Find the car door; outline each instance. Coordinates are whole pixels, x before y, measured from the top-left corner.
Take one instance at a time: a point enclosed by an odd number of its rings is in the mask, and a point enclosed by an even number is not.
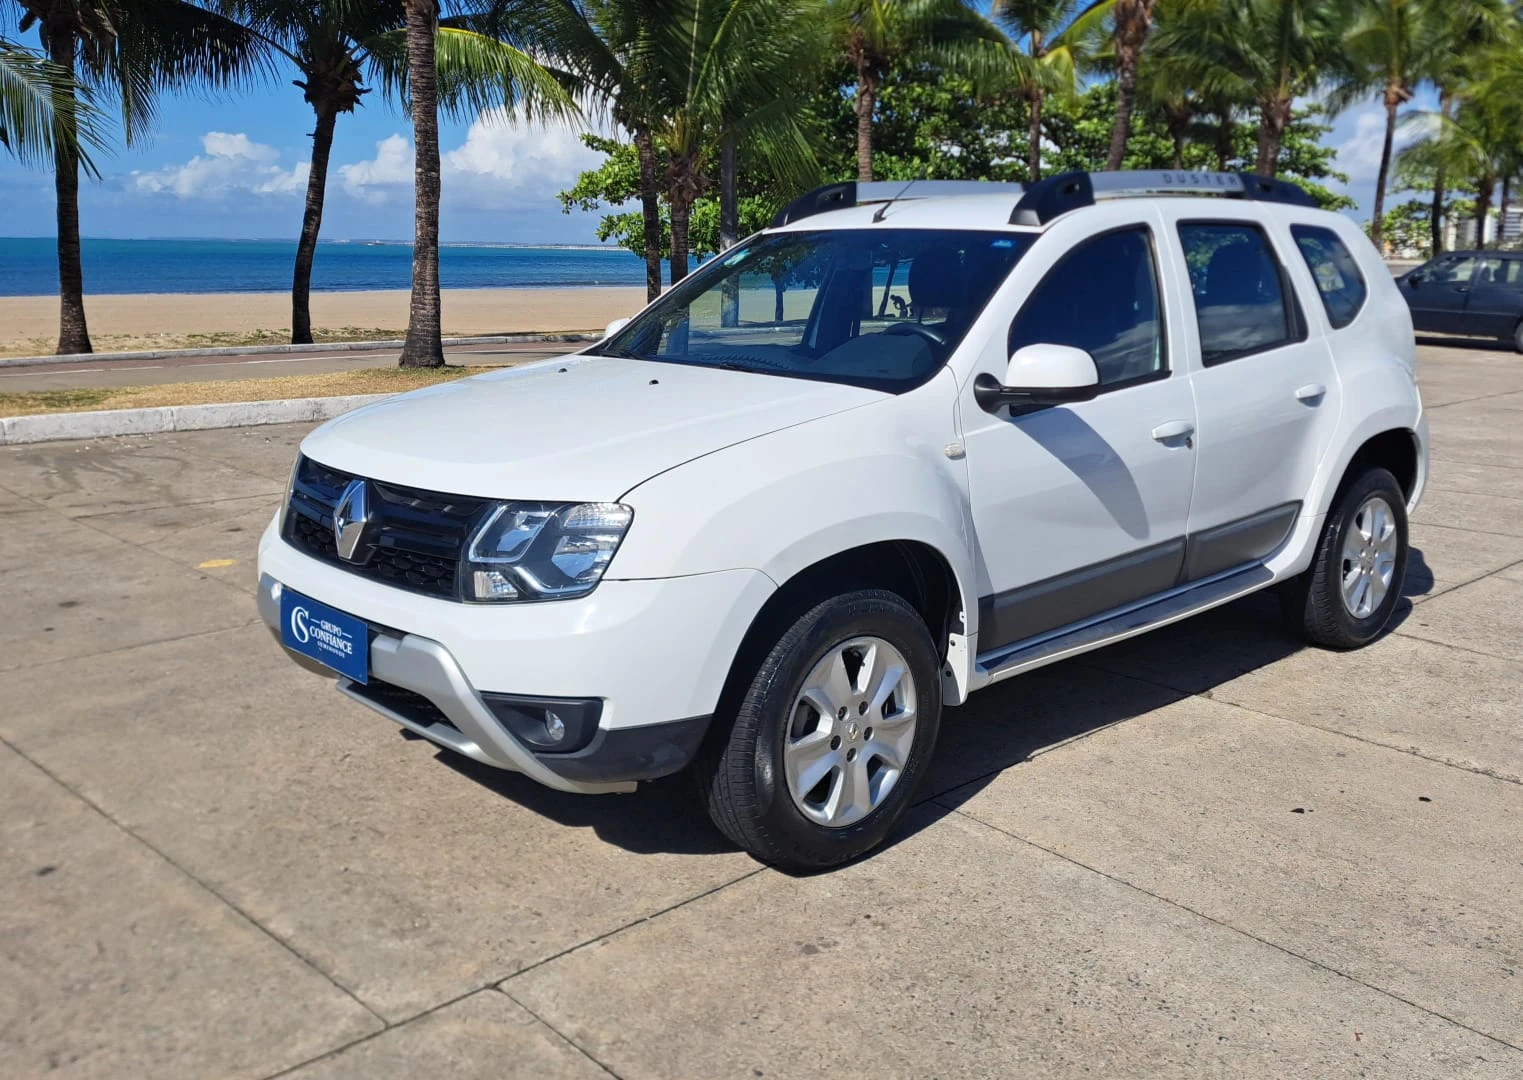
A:
[[[1511,340],[1523,314],[1523,261],[1513,257],[1487,256],[1480,259],[1470,287],[1464,317],[1463,333]]]
[[[1282,543],[1293,525],[1337,423],[1342,394],[1327,340],[1327,319],[1311,273],[1284,226],[1253,216],[1233,214],[1205,219],[1176,214],[1170,247],[1189,274],[1194,312],[1184,333],[1197,368],[1192,378],[1199,418],[1198,455],[1189,519],[1185,580],[1194,581],[1264,559]],[[1357,318],[1338,333],[1359,333]]]
[[[1059,344],[1085,349],[1096,359],[1101,393],[1089,401],[1012,415],[1006,406],[987,413],[976,404],[969,381],[960,405],[982,589],[977,649],[986,654],[1172,588],[1180,573],[1194,465],[1194,410],[1187,374],[1175,368],[1165,327],[1170,296],[1160,265],[1157,215],[1135,206],[1097,211],[1114,223],[1095,234],[1096,216],[1055,226],[1028,254],[1018,270],[1034,283],[1010,317],[1008,332],[985,349],[983,368],[1003,378],[1008,355],[1029,344]]]
[[[1420,332],[1466,334],[1466,305],[1478,259],[1471,254],[1449,254],[1436,259],[1403,278],[1402,292],[1411,310],[1415,329]]]

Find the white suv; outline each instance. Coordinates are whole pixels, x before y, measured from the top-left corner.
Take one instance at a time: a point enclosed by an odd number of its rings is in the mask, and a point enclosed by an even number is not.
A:
[[[1297,187],[1238,174],[1075,173],[1022,188],[995,184],[832,185],[793,203],[769,229],[716,258],[583,353],[410,393],[338,418],[305,438],[287,502],[260,542],[260,612],[292,655],[339,676],[338,689],[439,745],[569,792],[612,792],[692,766],[709,813],[726,835],[761,859],[793,869],[834,866],[877,845],[914,798],[935,746],[941,711],[992,683],[1278,585],[1292,626],[1318,645],[1356,648],[1380,634],[1398,602],[1408,555],[1407,516],[1425,485],[1427,446],[1409,311],[1378,254],[1350,220],[1318,210]]]

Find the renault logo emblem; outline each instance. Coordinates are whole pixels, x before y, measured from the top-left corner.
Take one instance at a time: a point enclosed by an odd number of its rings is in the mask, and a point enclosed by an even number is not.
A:
[[[362,479],[354,479],[345,489],[334,511],[334,532],[337,554],[346,561],[363,561],[369,550],[361,550],[361,543],[371,523],[370,493],[368,483]]]

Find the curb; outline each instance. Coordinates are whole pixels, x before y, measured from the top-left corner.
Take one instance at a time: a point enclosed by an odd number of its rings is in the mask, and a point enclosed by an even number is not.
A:
[[[258,402],[210,404],[53,414],[0,418],[0,445],[17,445],[49,441],[98,438],[326,420],[356,408],[394,396],[387,393],[316,398],[288,399]]]
[[[309,353],[364,352],[403,348],[404,340],[397,339],[365,342],[340,342],[327,344],[232,346],[123,352],[0,358],[0,368],[63,364],[167,359],[181,357],[203,357],[239,355],[281,355]],[[445,347],[486,344],[545,343],[576,343],[596,341],[602,336],[594,331],[554,333],[521,333],[467,337],[442,338]]]

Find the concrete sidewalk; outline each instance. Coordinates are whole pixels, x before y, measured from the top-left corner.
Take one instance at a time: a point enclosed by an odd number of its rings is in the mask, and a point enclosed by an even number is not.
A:
[[[1369,649],[1345,655],[1304,649],[1280,634],[1263,597],[998,686],[949,714],[923,800],[892,847],[836,873],[798,879],[757,867],[710,828],[678,777],[627,796],[573,798],[485,769],[412,739],[285,660],[253,614],[253,545],[280,500],[302,426],[0,448],[0,1073],[8,1076],[501,1077],[1523,1077],[1523,729],[1523,363],[1507,352],[1424,348],[1421,373],[1434,436],[1432,488],[1413,526],[1414,558],[1397,627]]]

